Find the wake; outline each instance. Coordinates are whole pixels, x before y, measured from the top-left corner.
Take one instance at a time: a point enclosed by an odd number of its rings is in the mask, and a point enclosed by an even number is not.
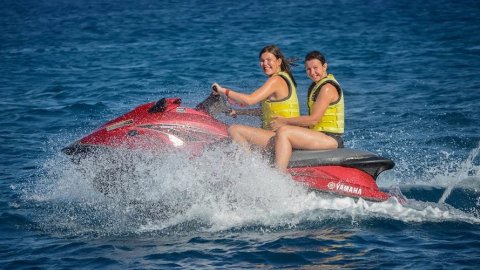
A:
[[[88,160],[79,168],[62,155],[56,155],[46,161],[35,182],[25,188],[23,198],[39,207],[36,218],[42,230],[71,234],[116,235],[153,233],[166,234],[184,234],[201,231],[213,232],[260,226],[264,228],[293,228],[311,221],[373,219],[378,218],[396,220],[409,223],[453,221],[457,222],[480,223],[478,217],[470,211],[463,211],[441,202],[423,201],[410,198],[406,204],[401,204],[395,197],[383,202],[372,202],[361,199],[341,198],[307,189],[273,168],[258,154],[246,154],[230,144],[220,149],[212,149],[193,159],[181,153],[173,153],[161,158],[155,156],[127,157],[134,160],[135,167],[124,179],[126,188],[123,193],[107,197],[94,186],[98,168],[112,166],[108,158],[103,165],[96,159],[94,164]],[[478,149],[472,156],[472,161],[478,154]]]

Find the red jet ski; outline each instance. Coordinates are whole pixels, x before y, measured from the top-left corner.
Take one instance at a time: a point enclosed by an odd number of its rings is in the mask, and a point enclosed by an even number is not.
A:
[[[129,112],[104,124],[96,130],[61,150],[77,162],[85,157],[94,155],[101,150],[143,150],[154,151],[160,154],[165,151],[174,150],[186,151],[196,155],[200,154],[206,147],[228,140],[227,125],[213,117],[220,113],[224,113],[232,109],[226,100],[218,95],[213,94],[194,108],[182,107],[180,98],[164,98],[158,101],[141,105]],[[319,191],[351,197],[362,198],[373,201],[383,201],[392,196],[380,190],[376,184],[376,180],[379,174],[394,167],[394,161],[369,152],[345,148],[340,149],[316,151],[302,150],[295,150],[290,161],[288,171],[292,176],[293,180],[304,184],[308,187]],[[110,181],[111,177],[106,177],[102,181]],[[105,189],[99,188],[105,193]]]

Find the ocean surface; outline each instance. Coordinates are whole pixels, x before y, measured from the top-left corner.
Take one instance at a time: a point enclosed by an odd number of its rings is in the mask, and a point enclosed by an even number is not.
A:
[[[2,0],[0,7],[0,269],[427,269],[478,269],[480,257],[480,6],[479,1],[390,1],[386,0],[346,1],[245,1],[63,0]],[[347,198],[338,198],[306,190],[272,168],[255,153],[230,160],[220,151],[205,152],[201,160],[192,160],[180,154],[171,154],[158,163],[138,162],[141,182],[147,186],[133,191],[136,201],[105,196],[94,188],[90,176],[79,173],[60,149],[106,122],[141,104],[165,97],[181,97],[185,106],[194,106],[210,93],[213,81],[248,94],[266,80],[258,65],[258,54],[261,48],[270,43],[278,45],[287,57],[299,59],[293,71],[298,84],[299,99],[305,101],[309,82],[301,60],[310,50],[320,50],[327,56],[329,72],[333,73],[344,88],[346,109],[345,146],[377,153],[395,160],[395,168],[380,175],[377,182],[383,190],[398,187],[409,200],[403,205],[395,200],[377,203]],[[228,118],[227,123],[241,122],[256,125],[256,119]],[[221,168],[217,165],[219,159],[227,160]]]

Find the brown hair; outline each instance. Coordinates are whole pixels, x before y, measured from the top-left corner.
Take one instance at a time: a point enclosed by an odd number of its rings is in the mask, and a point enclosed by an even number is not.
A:
[[[259,59],[263,53],[268,52],[274,55],[277,59],[282,59],[281,70],[289,74],[290,77],[295,86],[297,85],[295,80],[291,71],[291,62],[285,58],[285,57],[278,46],[271,44],[266,46],[261,50],[259,54]]]
[[[324,55],[321,52],[317,51],[310,51],[305,57],[305,62],[315,59],[319,60],[322,64],[323,66],[326,62],[326,59]]]

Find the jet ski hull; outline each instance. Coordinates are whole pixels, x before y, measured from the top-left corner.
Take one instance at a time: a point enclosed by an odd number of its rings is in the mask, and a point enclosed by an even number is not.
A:
[[[228,139],[227,125],[215,119],[212,115],[215,111],[221,111],[225,109],[219,105],[219,96],[211,96],[195,108],[180,107],[181,100],[177,98],[166,99],[141,105],[129,112],[104,124],[96,130],[63,149],[63,152],[71,157],[73,161],[78,162],[85,157],[94,155],[107,151],[124,150],[147,151],[151,153],[160,155],[168,151],[185,151],[195,155],[201,154],[206,147]],[[389,159],[381,157],[369,152],[345,148],[341,149],[313,151],[301,150],[295,150],[289,163],[288,172],[292,175],[292,179],[313,189],[342,196],[359,197],[375,201],[382,201],[388,199],[389,195],[378,188],[376,181],[379,174],[394,167],[394,163]]]
[[[313,189],[344,196],[355,197],[361,197],[369,200],[380,201],[384,201],[390,197],[388,194],[380,190],[376,184],[376,180],[379,174],[394,167],[394,163],[389,159],[381,157],[370,152],[346,148],[341,149],[312,151],[304,150],[295,150],[292,155],[289,165],[288,170],[294,180],[300,182]]]

